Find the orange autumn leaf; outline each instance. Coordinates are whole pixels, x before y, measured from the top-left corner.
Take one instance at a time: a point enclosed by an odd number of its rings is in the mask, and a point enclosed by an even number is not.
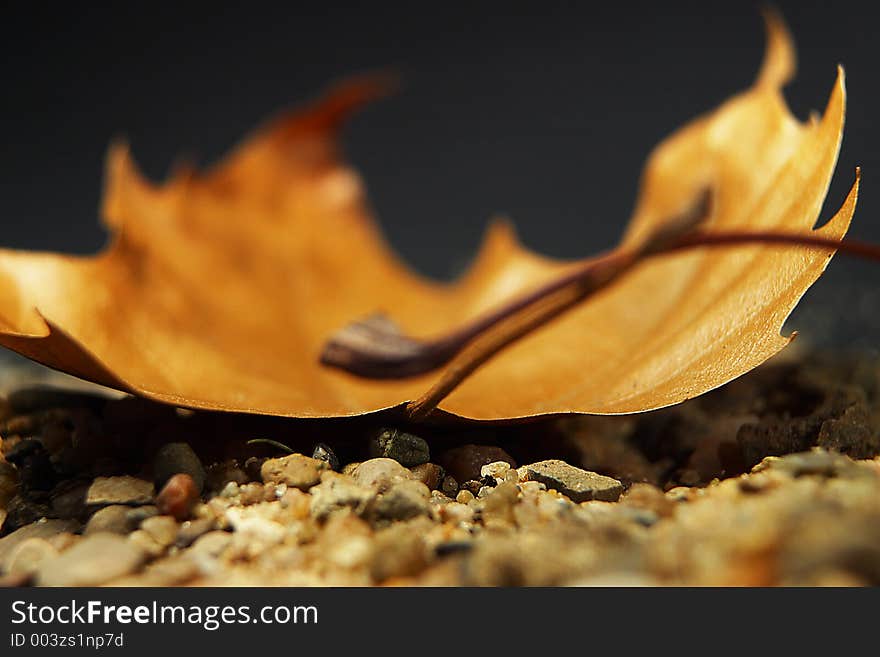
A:
[[[378,91],[373,83],[362,81],[342,85],[313,107],[269,124],[208,172],[183,171],[159,186],[142,179],[124,145],[111,148],[102,214],[114,237],[106,251],[94,257],[0,251],[0,344],[54,368],[143,397],[184,407],[296,417],[354,416],[402,406],[430,389],[443,370],[398,380],[366,380],[319,363],[324,344],[341,326],[379,310],[388,312],[407,335],[435,337],[568,270],[572,264],[543,258],[520,247],[507,224],[494,223],[470,272],[453,285],[430,282],[409,271],[390,251],[368,213],[360,178],[340,160],[337,133],[346,116]],[[781,350],[792,338],[779,335],[785,317],[829,263],[829,251],[751,246],[725,250],[696,250],[649,260],[600,293],[513,344],[472,374],[439,405],[442,411],[468,419],[499,420],[562,413],[616,414],[651,410],[697,396],[750,370]],[[666,221],[690,208],[703,189],[713,190],[712,212],[705,229],[812,231],[827,192],[842,138],[845,97],[843,73],[840,69],[822,118],[801,123],[790,114],[780,90],[794,72],[794,51],[779,19],[769,16],[766,59],[753,86],[663,141],[649,157],[636,210],[622,244],[635,245]],[[856,202],[856,183],[837,215],[814,233],[838,240],[846,233]]]

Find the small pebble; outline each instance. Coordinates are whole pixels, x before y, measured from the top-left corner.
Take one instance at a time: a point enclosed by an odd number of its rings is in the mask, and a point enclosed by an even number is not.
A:
[[[315,447],[312,454],[312,458],[327,463],[330,469],[334,471],[338,471],[340,467],[340,463],[338,458],[332,448],[323,443],[318,443]]]
[[[343,475],[330,474],[324,476],[321,483],[310,490],[311,498],[310,508],[312,516],[320,520],[326,519],[334,511],[345,508],[351,509],[358,515],[363,514],[376,494],[369,488],[358,484],[348,477]]]
[[[473,520],[475,513],[474,509],[466,504],[459,501],[455,501],[448,504],[442,507],[441,515],[441,519],[446,522],[461,523],[471,522]]]
[[[234,498],[239,496],[240,492],[240,488],[238,483],[234,481],[229,481],[223,488],[220,492],[219,496],[226,498]]]
[[[428,462],[430,458],[429,446],[425,440],[413,434],[394,429],[385,428],[380,430],[370,441],[370,455],[374,458],[389,458],[394,460],[406,467],[413,467]]]
[[[196,485],[188,474],[176,474],[170,478],[156,498],[156,507],[161,515],[169,515],[180,521],[186,520],[191,514],[193,509],[199,500],[199,494]]]
[[[466,504],[475,499],[475,497],[472,492],[466,489],[461,489],[457,494],[456,498],[456,502],[462,504]]]
[[[454,477],[450,475],[444,476],[441,486],[441,491],[450,498],[454,498],[458,492],[459,488],[458,483]]]
[[[435,490],[439,488],[444,477],[444,472],[441,466],[431,463],[423,463],[410,469],[415,479],[425,484],[431,490]]]
[[[395,460],[387,458],[374,458],[361,463],[352,473],[352,478],[359,484],[373,489],[379,492],[383,492],[399,481],[413,479],[414,477],[412,473]]]
[[[301,454],[292,454],[284,457],[265,460],[261,468],[261,477],[264,483],[285,484],[305,491],[319,483],[322,472],[330,469],[327,462],[308,457]]]
[[[460,488],[470,491],[474,495],[476,496],[481,488],[483,488],[485,484],[478,480],[471,479],[465,481],[461,483]]]
[[[375,520],[404,520],[418,516],[430,514],[430,505],[428,501],[431,492],[423,483],[416,481],[402,481],[395,485],[386,492],[378,496],[373,505],[371,515]]]
[[[239,487],[238,495],[241,505],[246,506],[262,502],[267,500],[267,496],[266,485],[255,482]]]
[[[174,442],[163,445],[157,452],[153,461],[154,484],[159,491],[174,474],[188,474],[192,479],[199,493],[203,492],[207,476],[204,466],[189,444],[185,442]]]
[[[505,461],[496,461],[482,466],[480,472],[481,477],[491,477],[499,481],[503,481],[505,476],[511,469],[511,465]]]

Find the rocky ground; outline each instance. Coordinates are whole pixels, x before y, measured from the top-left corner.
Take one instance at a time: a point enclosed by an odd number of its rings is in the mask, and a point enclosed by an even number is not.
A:
[[[93,392],[24,387],[18,372],[0,375],[8,393],[0,406],[0,583],[15,585],[878,585],[880,578],[880,361],[875,355],[798,356],[794,353],[699,399],[659,412],[616,418],[568,418],[503,427],[398,425],[393,418],[359,421],[299,422],[184,411],[132,398],[107,398]]]

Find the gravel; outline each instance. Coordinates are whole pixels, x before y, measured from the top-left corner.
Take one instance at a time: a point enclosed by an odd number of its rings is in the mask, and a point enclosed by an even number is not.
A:
[[[656,586],[880,585],[880,362],[836,359],[807,358],[768,365],[708,395],[663,411],[616,418],[565,418],[503,429],[434,428],[417,436],[432,448],[410,461],[393,444],[410,433],[388,430],[382,453],[371,442],[379,430],[361,425],[342,431],[340,423],[298,438],[287,422],[253,428],[243,420],[239,433],[221,434],[231,423],[203,413],[179,415],[140,399],[100,401],[88,394],[32,396],[0,413],[0,582],[8,585],[263,586],[267,585],[328,586],[413,585],[438,586]],[[296,452],[279,458],[270,445],[247,446],[253,435],[273,435]],[[168,436],[187,436],[187,442],[168,442]]]

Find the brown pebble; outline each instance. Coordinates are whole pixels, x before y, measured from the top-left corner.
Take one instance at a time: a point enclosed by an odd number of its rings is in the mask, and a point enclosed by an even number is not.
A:
[[[320,482],[322,472],[329,469],[328,463],[300,454],[292,454],[284,457],[265,460],[261,468],[261,477],[264,483],[283,484],[306,491]]]
[[[195,483],[189,474],[176,474],[169,479],[156,498],[156,506],[160,514],[169,515],[180,521],[184,521],[191,515],[192,511],[199,499],[199,494]]]
[[[439,488],[443,479],[444,471],[440,466],[432,463],[425,463],[415,466],[410,469],[416,480],[422,482],[431,490],[435,490]]]
[[[459,485],[455,478],[448,474],[443,480],[441,486],[441,491],[446,495],[451,498],[455,497],[459,489]]]

